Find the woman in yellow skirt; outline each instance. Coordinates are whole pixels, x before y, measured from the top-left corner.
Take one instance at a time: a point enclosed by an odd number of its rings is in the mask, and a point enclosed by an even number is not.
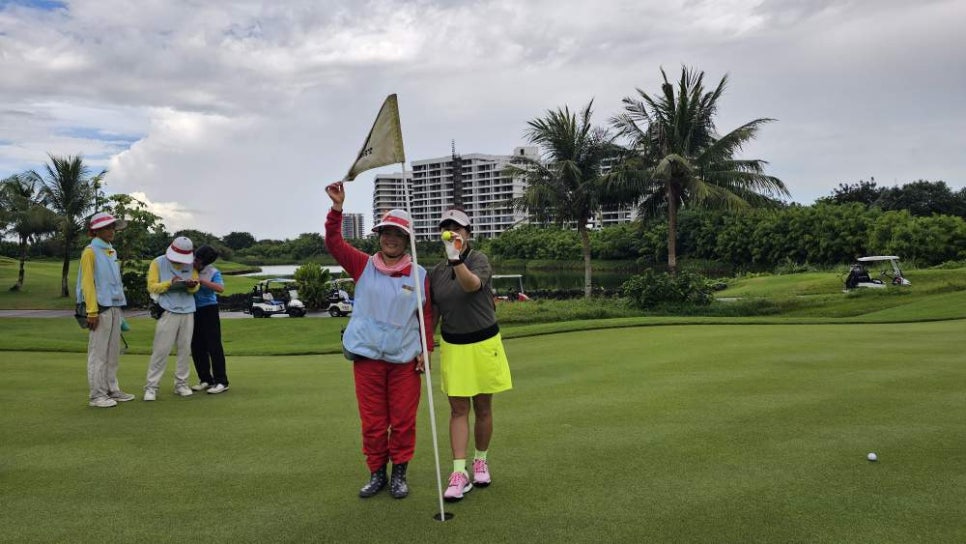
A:
[[[468,216],[457,208],[443,213],[439,223],[447,258],[433,269],[430,276],[431,299],[434,307],[433,315],[441,320],[441,362],[442,390],[448,396],[451,410],[450,435],[454,466],[444,497],[449,502],[459,501],[473,486],[486,487],[491,483],[487,454],[493,430],[492,394],[512,389],[509,367],[496,318],[490,285],[491,269],[487,255],[470,248],[471,224]],[[471,482],[466,463],[469,438],[469,414],[472,409],[475,417],[473,428],[475,451],[472,464],[473,477]]]

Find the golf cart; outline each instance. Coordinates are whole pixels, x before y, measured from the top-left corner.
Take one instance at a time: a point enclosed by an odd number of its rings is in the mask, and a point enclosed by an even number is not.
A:
[[[245,311],[256,318],[262,317],[267,318],[277,314],[286,314],[292,317],[304,317],[306,313],[304,304],[299,300],[296,282],[290,279],[279,278],[262,280],[253,287],[248,309]],[[272,292],[272,283],[281,284],[281,296],[277,299]]]
[[[353,308],[353,301],[348,290],[352,288],[353,280],[350,278],[340,278],[332,281],[330,290],[327,296],[328,311],[331,317],[337,317],[345,316],[352,312]]]
[[[515,274],[509,275],[491,275],[491,287],[493,296],[495,302],[508,302],[527,301],[532,300],[525,294],[523,286],[522,275]]]
[[[904,277],[899,266],[899,256],[868,256],[858,258],[856,263],[852,266],[845,280],[845,287],[846,291],[857,288],[884,288],[889,284],[897,286],[908,286],[912,283]],[[873,278],[869,273],[868,268],[877,266],[882,263],[882,269],[878,277]]]

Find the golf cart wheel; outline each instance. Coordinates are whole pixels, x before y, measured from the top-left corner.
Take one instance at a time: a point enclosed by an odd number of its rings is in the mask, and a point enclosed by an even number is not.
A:
[[[331,317],[339,317],[342,315],[338,308],[334,306],[333,306],[329,308],[329,313]]]
[[[252,316],[255,318],[265,317],[264,312],[261,308],[252,308]]]
[[[293,309],[288,311],[289,316],[295,318],[303,317],[307,314],[306,313],[304,309]]]

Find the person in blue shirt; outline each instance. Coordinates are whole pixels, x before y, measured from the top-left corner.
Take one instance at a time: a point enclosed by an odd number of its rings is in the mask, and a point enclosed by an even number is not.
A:
[[[211,264],[219,257],[217,251],[209,245],[203,245],[195,250],[194,268],[198,271],[199,290],[194,294],[196,308],[191,347],[191,353],[199,383],[191,387],[195,391],[206,391],[210,394],[218,394],[228,390],[229,386],[226,370],[226,362],[221,337],[221,330],[217,294],[224,291],[224,283],[221,272]]]

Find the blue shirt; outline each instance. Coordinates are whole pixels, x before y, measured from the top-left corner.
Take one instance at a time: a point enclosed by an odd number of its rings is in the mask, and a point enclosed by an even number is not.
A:
[[[195,303],[197,308],[214,305],[218,304],[217,294],[214,290],[206,286],[202,285],[197,292],[194,293]],[[218,284],[224,287],[224,282],[220,270],[210,265],[199,272],[199,276],[208,279],[208,281]]]

